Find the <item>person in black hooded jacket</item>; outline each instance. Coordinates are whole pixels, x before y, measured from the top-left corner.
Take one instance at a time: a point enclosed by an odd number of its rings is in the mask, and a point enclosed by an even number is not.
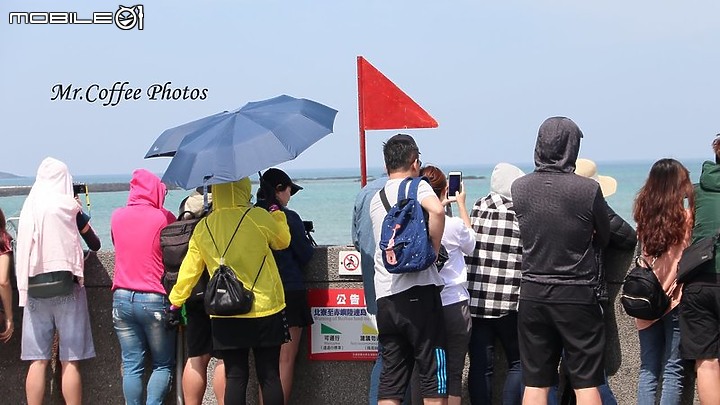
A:
[[[607,246],[610,236],[610,224],[607,205],[598,182],[574,173],[582,132],[572,120],[564,117],[551,117],[540,126],[535,148],[535,171],[516,180],[511,188],[523,246],[522,279],[518,315],[519,342],[523,372],[523,381],[526,387],[523,400],[524,404],[546,404],[550,387],[558,383],[557,368],[563,349],[570,376],[570,381],[580,404],[601,405],[600,396],[597,387],[604,382],[603,352],[605,344],[605,332],[602,313],[596,292],[598,286],[596,250]]]
[[[286,249],[273,251],[273,255],[277,264],[284,289],[286,305],[285,314],[291,340],[281,346],[280,359],[280,374],[284,395],[285,404],[289,403],[290,399],[296,358],[298,353],[301,336],[304,328],[309,327],[313,322],[307,298],[307,291],[304,280],[304,267],[312,259],[314,248],[300,216],[294,211],[287,207],[290,197],[303,188],[293,182],[291,178],[282,170],[275,168],[270,168],[263,173],[260,179],[260,186],[257,193],[258,200],[257,205],[266,209],[275,204],[285,213],[291,236],[290,246]]]
[[[608,205],[607,209],[610,223],[610,238],[608,247],[621,250],[634,250],[637,244],[637,234],[634,228],[612,209]],[[600,184],[603,197],[608,198],[617,191],[617,182],[613,177],[599,175],[597,165],[590,159],[577,159],[575,173],[584,177],[592,178]],[[568,383],[569,377],[564,363],[561,363],[560,372],[560,386],[564,388],[559,398],[555,389],[551,389],[551,393],[548,399],[548,405],[576,405],[576,400],[574,392]],[[606,271],[604,263],[604,249],[596,249],[596,256],[598,264],[598,283],[596,294],[605,314],[607,314],[609,300],[605,275]],[[603,405],[617,405],[617,399],[607,383],[607,378],[604,383],[598,387]],[[606,328],[608,323],[615,321],[613,317],[606,315]]]

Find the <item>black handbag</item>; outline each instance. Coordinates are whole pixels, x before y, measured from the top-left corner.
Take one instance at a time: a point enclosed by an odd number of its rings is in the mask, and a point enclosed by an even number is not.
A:
[[[250,209],[248,209],[243,215],[219,260],[220,264],[213,274],[208,283],[204,298],[205,311],[208,315],[227,316],[233,316],[247,314],[252,310],[252,306],[254,302],[254,288],[266,259],[266,255],[263,259],[252,286],[249,290],[245,288],[242,282],[238,279],[234,270],[224,262],[224,257],[242,222]],[[219,252],[213,236],[205,220],[206,227],[216,250]]]
[[[685,283],[689,281],[704,267],[703,264],[711,260],[715,257],[715,250],[720,230],[713,235],[702,238],[694,242],[683,251],[681,258],[678,263],[677,272],[677,279],[678,283]]]
[[[652,269],[652,265],[648,264],[640,255],[635,260],[635,265],[626,276],[623,283],[620,301],[625,311],[628,315],[639,319],[650,320],[658,319],[663,316],[670,304],[670,298],[665,292],[661,284]]]

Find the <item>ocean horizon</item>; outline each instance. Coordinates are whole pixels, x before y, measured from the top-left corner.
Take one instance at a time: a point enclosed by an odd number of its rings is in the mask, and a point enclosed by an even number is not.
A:
[[[313,236],[319,245],[348,245],[352,243],[351,230],[354,200],[360,189],[360,169],[356,168],[298,169],[286,170],[293,179],[304,188],[291,199],[288,207],[298,213],[303,220],[313,221],[315,230]],[[85,211],[90,213],[92,226],[101,238],[104,250],[112,250],[110,231],[110,219],[112,211],[126,204],[128,191],[93,192],[92,184],[129,182],[132,174],[107,174],[103,175],[74,175],[74,181],[88,183],[89,199],[81,198]],[[620,216],[633,225],[632,206],[635,196],[645,180],[654,161],[634,161],[630,162],[597,162],[599,174],[613,177],[618,181],[617,193],[607,198],[608,203]],[[469,211],[477,199],[486,195],[490,188],[490,176],[495,164],[440,166],[444,171],[462,171],[467,192],[467,204]],[[25,199],[24,195],[0,197],[0,207],[8,218],[17,217]],[[180,202],[190,193],[186,190],[174,189],[169,191],[164,205],[167,210],[177,213]],[[689,169],[693,183],[698,181],[703,159],[686,159],[683,164]],[[0,186],[30,186],[34,180],[33,176],[0,180]],[[380,167],[370,167],[367,172],[369,178],[382,176],[385,170]],[[517,166],[527,173],[533,170],[532,164]],[[250,179],[257,180],[257,174]],[[254,185],[253,194],[258,189]]]

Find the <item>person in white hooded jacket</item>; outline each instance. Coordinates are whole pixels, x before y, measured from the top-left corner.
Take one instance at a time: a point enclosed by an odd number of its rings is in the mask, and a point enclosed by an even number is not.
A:
[[[46,370],[51,358],[54,333],[59,332],[59,357],[62,367],[62,393],[67,405],[76,405],[82,403],[82,390],[78,361],[94,357],[95,353],[90,326],[86,294],[83,283],[84,260],[80,234],[75,220],[82,207],[73,195],[72,178],[66,165],[58,160],[48,157],[40,164],[35,181],[21,211],[16,246],[16,267],[20,306],[24,307],[22,328],[21,359],[31,361],[26,379],[27,405],[39,405],[43,403]]]
[[[490,180],[491,190],[489,194],[477,200],[470,215],[473,229],[477,236],[473,252],[466,257],[468,268],[468,290],[470,294],[469,306],[472,319],[472,329],[469,347],[469,357],[470,361],[468,382],[471,404],[486,404],[491,402],[493,396],[491,391],[494,368],[495,341],[500,341],[503,347],[508,369],[502,395],[502,405],[521,405],[523,390],[517,326],[521,275],[522,247],[519,228],[512,201],[511,184],[524,174],[518,167],[507,163],[499,163],[494,168]]]

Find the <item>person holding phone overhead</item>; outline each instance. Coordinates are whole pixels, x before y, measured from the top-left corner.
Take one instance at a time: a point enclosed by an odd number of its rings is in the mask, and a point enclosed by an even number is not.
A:
[[[475,246],[475,235],[472,229],[466,206],[466,194],[458,176],[453,177],[458,181],[452,201],[449,197],[448,182],[442,170],[437,167],[429,165],[421,169],[420,174],[428,179],[433,190],[443,205],[448,205],[455,201],[458,205],[459,217],[446,216],[444,226],[441,243],[447,252],[447,261],[438,266],[438,271],[444,281],[444,287],[441,292],[441,299],[443,307],[444,328],[446,332],[447,389],[449,405],[457,405],[461,404],[462,388],[462,377],[471,331],[471,320],[468,306],[469,294],[465,285],[467,281],[467,271],[465,263],[465,255],[471,254]],[[412,384],[411,388],[415,390],[419,389],[418,384]],[[451,172],[451,179],[453,174],[459,172]]]
[[[82,208],[73,195],[72,177],[67,166],[61,161],[48,157],[43,160],[38,168],[35,181],[23,205],[18,225],[16,257],[16,267],[20,307],[24,307],[23,319],[21,359],[31,362],[28,370],[25,387],[28,405],[39,405],[43,403],[46,383],[46,372],[51,359],[55,330],[59,336],[58,356],[62,366],[62,395],[67,405],[76,405],[82,403],[82,386],[79,361],[95,357],[86,293],[83,282],[84,264],[81,238],[75,218]]]

